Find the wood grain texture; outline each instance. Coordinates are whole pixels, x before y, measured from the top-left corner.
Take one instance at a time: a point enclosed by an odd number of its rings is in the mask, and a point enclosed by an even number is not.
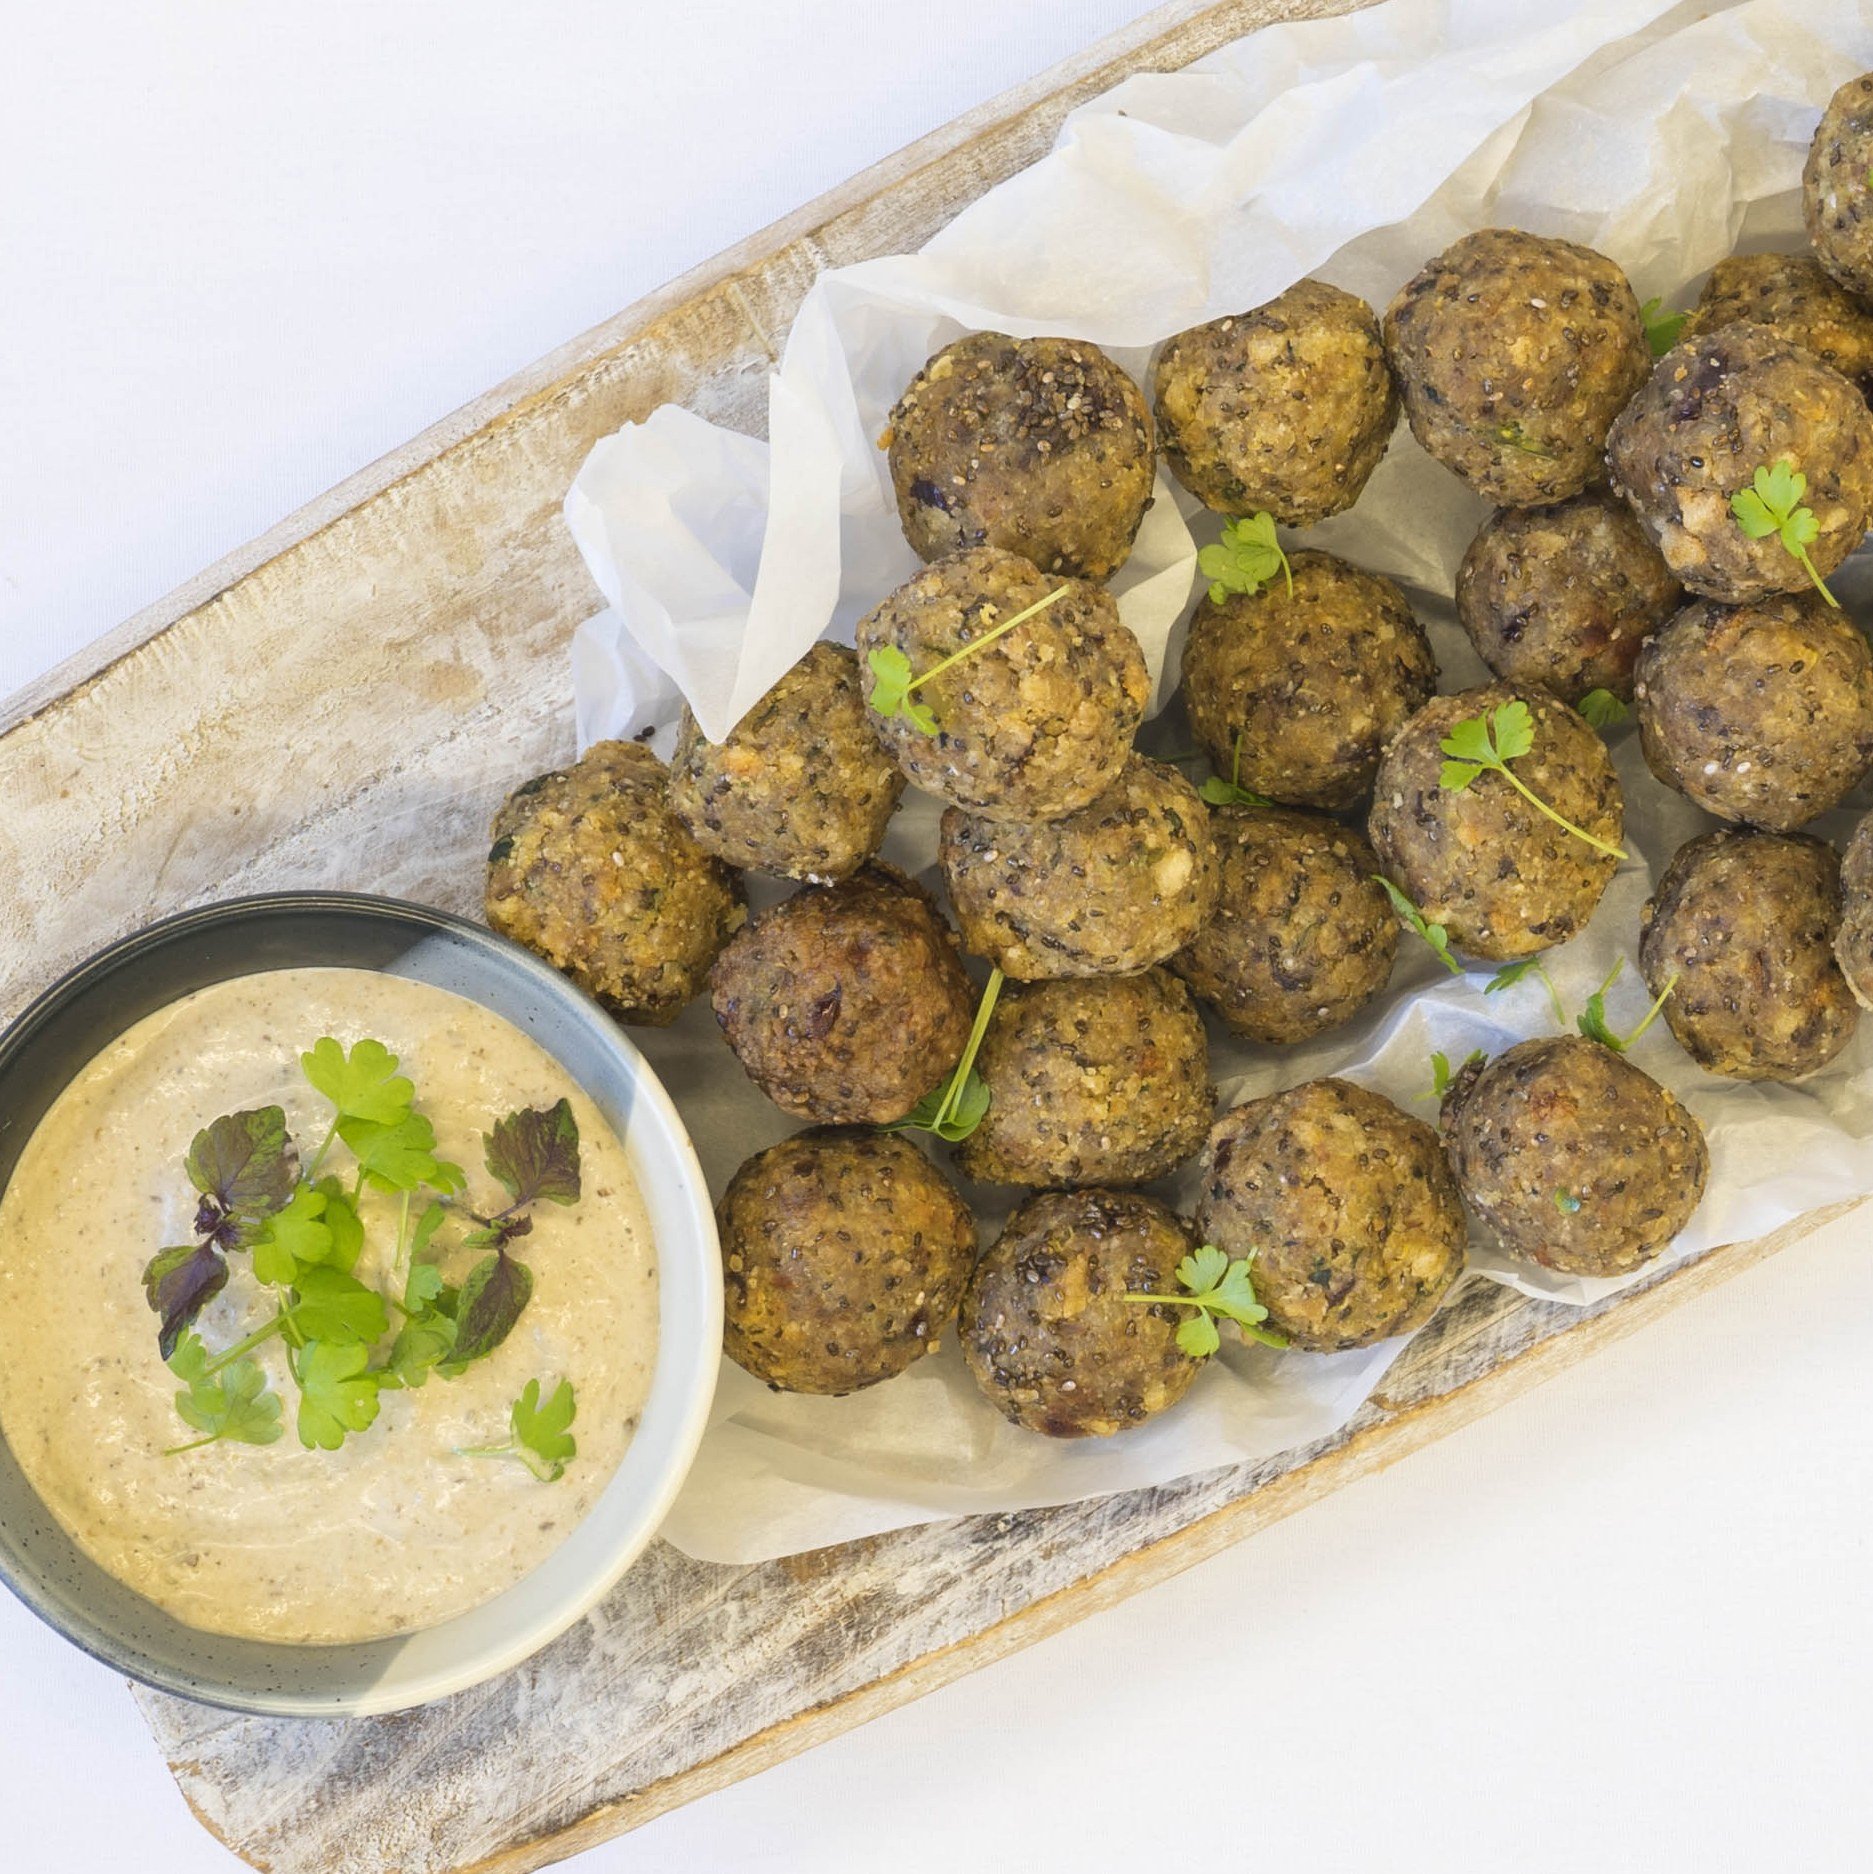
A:
[[[599,601],[558,519],[561,496],[593,441],[669,399],[758,434],[767,363],[813,278],[825,267],[915,247],[981,192],[1045,151],[1066,111],[1138,69],[1173,69],[1269,20],[1351,11],[1344,0],[1179,0],[1035,83],[964,118],[558,352],[275,529],[0,710],[0,861],[15,885],[0,901],[0,1013],[11,1014],[75,959],[153,916],[243,890],[314,884],[361,886],[472,910],[488,817],[514,781],[565,756],[571,735],[566,643]],[[426,1711],[350,1724],[237,1719],[152,1692],[138,1695],[194,1811],[231,1849],[274,1874],[451,1874],[535,1869],[799,1750],[1101,1608],[1430,1441],[1803,1233],[1799,1225],[1761,1242],[1715,1251],[1589,1311],[1566,1310],[1473,1281],[1418,1339],[1362,1413],[1335,1437],[1279,1459],[1067,1508],[933,1525],[753,1568],[716,1568],[657,1545],[596,1614],[519,1672]]]

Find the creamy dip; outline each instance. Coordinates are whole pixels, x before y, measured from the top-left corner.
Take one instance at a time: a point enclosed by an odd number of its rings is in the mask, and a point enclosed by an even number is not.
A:
[[[61,1095],[29,1141],[0,1206],[0,1431],[50,1512],[98,1564],[177,1618],[201,1630],[282,1642],[337,1644],[390,1636],[442,1622],[500,1593],[541,1562],[591,1507],[622,1458],[648,1389],[657,1335],[657,1277],[649,1226],[621,1144],[565,1070],[523,1032],[475,1003],[427,985],[354,969],[296,969],[253,974],[200,991],[143,1020],[97,1057]],[[507,1201],[483,1167],[482,1134],[505,1112],[570,1099],[579,1129],[583,1195],[569,1208],[542,1201],[514,1250],[536,1278],[532,1298],[507,1341],[452,1381],[434,1377],[419,1390],[383,1390],[377,1423],[333,1451],[303,1449],[292,1426],[297,1396],[277,1336],[256,1353],[284,1407],[285,1435],[270,1447],[223,1442],[170,1457],[162,1453],[194,1435],[174,1411],[178,1382],[162,1361],[140,1273],[159,1248],[189,1242],[197,1198],[182,1169],[194,1133],[220,1114],[278,1103],[307,1158],[325,1135],[331,1111],[302,1077],[299,1054],[328,1033],[348,1046],[371,1035],[396,1053],[445,1156],[466,1168],[469,1205],[487,1212]],[[455,1455],[508,1437],[510,1403],[534,1377],[547,1395],[562,1377],[575,1385],[577,1454],[559,1481],[544,1484],[519,1463]],[[195,1324],[210,1349],[224,1349],[272,1316],[274,1301],[235,1252],[230,1282]],[[360,1206],[367,1232],[358,1278],[385,1287],[399,1200],[366,1192]],[[485,1252],[451,1249],[441,1260],[455,1281]],[[350,1173],[350,1156],[336,1147],[325,1168]]]

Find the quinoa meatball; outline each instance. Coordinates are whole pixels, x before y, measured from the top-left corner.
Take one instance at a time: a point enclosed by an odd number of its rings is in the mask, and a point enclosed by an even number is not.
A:
[[[1182,690],[1193,731],[1221,775],[1235,775],[1243,787],[1285,805],[1348,808],[1369,793],[1384,745],[1436,689],[1436,664],[1428,639],[1396,583],[1319,551],[1303,550],[1291,558],[1292,589],[1279,577],[1251,595],[1204,596],[1193,615],[1182,654]]]
[[[863,700],[853,651],[818,642],[717,745],[704,738],[691,712],[684,710],[669,782],[670,805],[703,849],[736,866],[791,878],[828,882],[847,876],[876,853],[906,783],[880,742]]]
[[[1327,1077],[1236,1107],[1212,1127],[1195,1221],[1199,1237],[1235,1257],[1251,1257],[1254,1286],[1273,1326],[1299,1348],[1322,1352],[1367,1345],[1422,1325],[1463,1269],[1467,1227],[1456,1187],[1434,1129],[1364,1087]]]
[[[1819,528],[1806,550],[1817,575],[1825,579],[1863,539],[1873,509],[1873,415],[1855,385],[1806,350],[1764,326],[1741,320],[1682,341],[1666,354],[1614,425],[1607,444],[1613,483],[1651,533],[1676,578],[1695,594],[1735,603],[1810,586],[1809,572],[1774,531],[1752,540],[1731,508],[1733,496],[1751,487],[1757,470],[1785,462],[1806,477],[1802,500]]]
[[[1204,1025],[1186,988],[1165,971],[1152,970],[1137,975],[1041,982],[1004,991],[975,1064],[991,1096],[987,1115],[957,1150],[958,1168],[973,1179],[1034,1187],[1093,1184],[1126,1185],[1160,1177],[1196,1154],[1206,1137],[1214,1103]]]
[[[1179,481],[1210,508],[1236,517],[1266,511],[1285,526],[1309,526],[1353,506],[1385,451],[1399,415],[1399,402],[1376,319],[1364,300],[1311,278],[1252,311],[1208,323],[1173,336],[1160,351],[1153,374],[1154,408],[1164,459]]]
[[[1211,823],[1220,865],[1220,890],[1214,919],[1170,963],[1231,1030],[1254,1042],[1279,1045],[1298,1043],[1348,1020],[1385,987],[1395,958],[1399,924],[1377,879],[1378,861],[1365,839],[1329,816],[1286,809],[1231,806],[1212,812]]]
[[[1461,791],[1442,785],[1443,741],[1462,722],[1520,700],[1529,711],[1534,736],[1530,752],[1509,762],[1515,774],[1557,812],[1607,847],[1617,849],[1623,830],[1623,801],[1614,768],[1601,739],[1577,713],[1544,691],[1496,684],[1434,699],[1413,717],[1385,753],[1368,830],[1384,870],[1430,922],[1445,926],[1452,946],[1476,958],[1501,961],[1532,955],[1570,939],[1586,925],[1618,866],[1616,854],[1589,843],[1542,813],[1497,772],[1485,771]]]
[[[941,821],[940,860],[966,947],[1017,980],[1134,973],[1162,961],[1195,937],[1214,909],[1218,886],[1217,860],[1206,808],[1190,782],[1166,764],[1135,755],[1115,784],[1090,805],[1058,821],[1026,825],[948,810]]]
[[[1831,277],[1813,256],[1779,253],[1731,256],[1717,263],[1680,334],[1681,339],[1698,337],[1741,319],[1768,327],[1782,338],[1804,348],[1866,390],[1873,385],[1873,309]]]
[[[1824,1066],[1852,1039],[1859,1009],[1832,951],[1841,922],[1840,867],[1833,848],[1811,837],[1724,828],[1686,843],[1671,860],[1643,914],[1639,964],[1653,995],[1665,994],[1663,1017],[1693,1060],[1711,1073],[1742,1080],[1795,1080]]]
[[[966,1204],[927,1157],[901,1135],[823,1128],[790,1138],[748,1159],[733,1177],[717,1209],[725,1283],[724,1351],[736,1364],[777,1390],[824,1395],[846,1394],[895,1376],[931,1350],[955,1310],[977,1254],[976,1224]]]
[[[1637,668],[1637,713],[1645,759],[1657,777],[1718,818],[1789,832],[1838,804],[1873,765],[1873,653],[1861,631],[1812,593],[1773,596],[1733,608],[1702,600],[1685,608],[1646,644]]]
[[[1835,92],[1821,118],[1810,147],[1802,178],[1804,218],[1821,265],[1848,290],[1873,298],[1873,141],[1873,72],[1847,81]]]
[[[1129,376],[1092,344],[1060,338],[1016,339],[987,331],[959,339],[932,357],[907,387],[890,416],[884,446],[906,539],[926,561],[985,543],[1023,556],[1045,571],[1105,581],[1127,560],[1152,492],[1156,460],[1150,416],[1143,394]]]
[[[1862,1007],[1873,1007],[1873,813],[1862,817],[1849,840],[1841,861],[1841,920],[1834,947],[1836,959],[1855,998]]]
[[[975,998],[952,933],[927,892],[894,870],[875,863],[837,885],[806,888],[759,915],[724,949],[710,976],[715,1018],[747,1073],[784,1111],[825,1123],[889,1124],[903,1117],[956,1066],[969,1035]]]
[[[1175,1338],[1187,1310],[1130,1303],[1127,1294],[1179,1294],[1176,1267],[1196,1246],[1185,1224],[1169,1208],[1139,1193],[1085,1190],[1037,1195],[1020,1205],[977,1265],[962,1300],[959,1323],[964,1358],[979,1387],[1002,1414],[1017,1426],[1061,1438],[1111,1435],[1143,1422],[1182,1399],[1203,1362],[1180,1349]]]
[[[1575,1276],[1614,1276],[1627,1273],[1655,1257],[1683,1228],[1700,1202],[1708,1175],[1708,1151],[1699,1123],[1672,1094],[1622,1055],[1581,1035],[1557,1035],[1520,1042],[1495,1058],[1466,1067],[1445,1097],[1442,1116],[1448,1154],[1463,1199],[1508,1252]]]
[[[597,743],[574,765],[535,777],[508,797],[493,821],[485,899],[486,920],[495,931],[540,954],[625,1023],[667,1025],[701,988],[722,945],[745,918],[745,898],[738,875],[702,848],[667,806],[666,769],[649,749],[638,743],[611,741]]]
[[[1056,818],[1084,806],[1112,784],[1125,764],[1151,688],[1143,652],[1106,591],[1088,583],[1043,574],[1019,555],[982,546],[939,560],[898,589],[862,620],[856,633],[862,658],[885,646],[904,653],[914,672],[927,671],[1054,593],[1064,594],[915,692],[936,716],[936,733],[927,733],[900,715],[870,717],[891,755],[914,783],[951,804],[1025,821]]]
[[[1498,509],[1466,550],[1454,591],[1459,620],[1483,661],[1498,678],[1517,685],[1539,684],[1573,705],[1595,689],[1631,701],[1634,663],[1643,638],[1660,627],[1683,602],[1685,595],[1649,536],[1624,502],[1602,490],[1590,490],[1550,506]]]
[[[1480,495],[1500,505],[1537,506],[1565,499],[1602,479],[1602,451],[1611,422],[1644,380],[1650,359],[1639,305],[1625,274],[1604,255],[1570,242],[1497,227],[1467,235],[1425,266],[1396,296],[1383,321],[1385,344],[1413,435],[1424,449]]]

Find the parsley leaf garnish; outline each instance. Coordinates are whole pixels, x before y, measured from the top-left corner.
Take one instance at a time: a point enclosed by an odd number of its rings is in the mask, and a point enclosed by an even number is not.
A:
[[[1457,793],[1466,789],[1484,772],[1496,772],[1551,821],[1599,852],[1623,861],[1626,853],[1568,820],[1515,774],[1508,763],[1529,753],[1534,746],[1533,712],[1518,698],[1494,707],[1489,713],[1460,721],[1438,745],[1447,758],[1440,770],[1440,787]]]
[[[1231,1260],[1223,1250],[1207,1243],[1181,1260],[1175,1273],[1188,1294],[1127,1293],[1124,1299],[1135,1304],[1191,1308],[1197,1311],[1179,1326],[1175,1339],[1180,1349],[1197,1360],[1215,1353],[1221,1345],[1216,1316],[1235,1321],[1246,1338],[1274,1348],[1287,1347],[1286,1337],[1259,1325],[1267,1319],[1268,1311],[1256,1298],[1251,1280],[1250,1256]]]
[[[1820,533],[1819,523],[1811,509],[1801,504],[1807,488],[1807,477],[1786,456],[1755,470],[1750,488],[1738,491],[1731,499],[1731,511],[1745,535],[1752,540],[1777,534],[1785,550],[1800,563],[1815,587],[1829,606],[1839,610],[1838,602],[1814,566],[1807,549]]]
[[[1584,695],[1576,706],[1579,714],[1593,727],[1601,730],[1618,725],[1631,715],[1631,707],[1607,688],[1595,688]]]
[[[1209,599],[1219,606],[1231,595],[1253,596],[1279,572],[1284,576],[1289,598],[1293,589],[1291,564],[1278,541],[1273,515],[1265,511],[1225,521],[1219,543],[1203,547],[1198,554],[1199,572],[1210,581]]]
[[[222,1441],[268,1445],[282,1436],[281,1401],[267,1387],[264,1373],[256,1361],[244,1359],[232,1362],[210,1375],[207,1350],[197,1335],[185,1331],[166,1363],[186,1387],[175,1396],[178,1416],[204,1436],[169,1449],[163,1455],[170,1456]]]
[[[1383,874],[1374,874],[1374,878],[1385,891],[1400,919],[1436,953],[1450,973],[1461,976],[1464,967],[1450,951],[1447,928],[1440,923],[1431,923],[1405,893]]]
[[[551,1396],[542,1405],[540,1381],[530,1379],[510,1410],[510,1438],[502,1444],[460,1448],[456,1455],[493,1458],[510,1457],[522,1462],[543,1482],[558,1481],[577,1452],[576,1441],[569,1429],[576,1416],[576,1400],[571,1382],[562,1379]]]
[[[368,1371],[369,1349],[359,1341],[343,1343],[313,1341],[300,1354],[295,1368],[300,1389],[297,1424],[300,1441],[308,1449],[338,1450],[349,1433],[361,1432],[374,1423],[379,1411],[379,1380]]]
[[[975,1064],[1005,978],[1002,969],[993,968],[983,990],[965,1048],[951,1077],[940,1087],[931,1091],[904,1117],[881,1128],[888,1131],[923,1130],[954,1144],[974,1133],[991,1106],[991,1095]]]
[[[1653,359],[1661,358],[1676,344],[1689,315],[1687,311],[1665,310],[1661,298],[1655,296],[1644,302],[1640,309],[1645,335]]]
[[[1674,972],[1635,1028],[1623,1036],[1611,1028],[1606,1018],[1605,996],[1623,970],[1624,961],[1621,957],[1599,987],[1588,999],[1585,1009],[1577,1018],[1576,1025],[1582,1035],[1623,1055],[1656,1021],[1678,980],[1678,974]]]
[[[305,1078],[336,1110],[341,1119],[355,1119],[393,1127],[411,1111],[415,1092],[410,1080],[397,1074],[398,1058],[376,1039],[362,1039],[347,1053],[333,1037],[321,1037],[300,1059]]]
[[[1210,805],[1242,805],[1254,807],[1270,807],[1274,802],[1240,785],[1240,765],[1245,729],[1238,729],[1234,740],[1231,774],[1228,781],[1214,775],[1204,781],[1199,789],[1200,797]]]
[[[896,646],[874,646],[866,659],[875,682],[868,699],[870,707],[887,720],[901,717],[923,734],[934,735],[939,730],[935,712],[929,705],[912,700],[912,693],[1066,596],[1073,588],[1063,584],[948,655],[922,674],[914,674],[907,655]]]
[[[322,1219],[328,1203],[327,1193],[317,1187],[300,1184],[283,1207],[268,1219],[251,1247],[255,1276],[265,1284],[289,1286],[297,1279],[302,1266],[326,1261],[333,1248],[333,1231]]]
[[[359,1181],[378,1191],[394,1193],[413,1191],[425,1185],[450,1194],[461,1191],[466,1184],[460,1167],[435,1156],[436,1139],[430,1119],[412,1111],[393,1124],[341,1117],[337,1126],[338,1135],[358,1161]]]

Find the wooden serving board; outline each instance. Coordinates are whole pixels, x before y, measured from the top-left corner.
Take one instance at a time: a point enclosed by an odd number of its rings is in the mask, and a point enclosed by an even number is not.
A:
[[[0,709],[0,1018],[90,950],[159,914],[240,891],[314,885],[362,887],[472,911],[491,811],[514,781],[570,755],[569,634],[600,603],[558,518],[563,492],[594,441],[670,399],[752,432],[764,425],[764,373],[810,282],[822,268],[917,247],[964,205],[1047,149],[1065,112],[1136,70],[1176,68],[1270,20],[1352,11],[1346,0],[1179,0],[1011,96],[973,113],[572,344],[333,492]],[[1589,1310],[1534,1302],[1480,1281],[1463,1288],[1340,1434],[1283,1458],[1067,1508],[930,1525],[758,1567],[708,1566],[657,1544],[597,1613],[520,1671],[441,1705],[388,1719],[300,1723],[243,1719],[141,1691],[142,1706],[192,1808],[230,1849],[275,1874],[451,1874],[535,1869],[788,1755],[1085,1616],[1451,1430],[1805,1233],[1835,1210],[1756,1242],[1716,1250]]]

